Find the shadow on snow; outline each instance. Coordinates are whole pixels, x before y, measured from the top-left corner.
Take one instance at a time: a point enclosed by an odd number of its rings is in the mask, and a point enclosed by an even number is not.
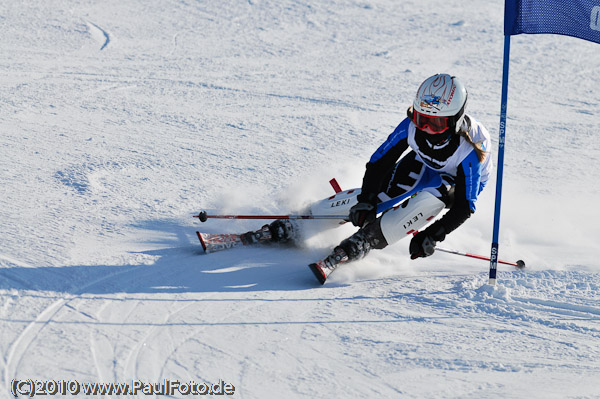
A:
[[[174,223],[153,222],[141,227],[159,231],[172,239],[156,239],[149,244],[173,247],[161,249],[137,252],[156,257],[155,263],[148,265],[93,265],[26,267],[19,266],[0,268],[0,289],[7,290],[11,289],[59,292],[77,295],[89,294],[137,293],[237,292],[275,290],[303,290],[321,287],[306,265],[325,254],[299,248],[275,245],[245,248],[237,248],[206,255],[191,236],[193,228],[183,227]]]

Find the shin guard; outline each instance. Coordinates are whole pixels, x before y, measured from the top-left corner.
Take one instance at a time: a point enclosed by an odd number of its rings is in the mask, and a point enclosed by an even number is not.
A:
[[[444,202],[437,198],[432,194],[426,191],[421,191],[405,201],[399,206],[391,209],[383,214],[380,219],[380,225],[381,231],[388,244],[392,244],[424,227],[443,210],[445,206]]]

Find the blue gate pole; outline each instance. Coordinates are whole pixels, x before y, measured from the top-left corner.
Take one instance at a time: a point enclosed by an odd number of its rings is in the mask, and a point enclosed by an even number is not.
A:
[[[498,260],[498,253],[499,231],[503,173],[505,144],[505,136],[507,113],[508,80],[509,70],[510,35],[505,35],[504,44],[503,76],[502,85],[501,107],[499,131],[498,152],[497,171],[496,194],[493,233],[493,238],[491,248],[489,282],[490,285],[495,285],[496,281],[496,275]]]

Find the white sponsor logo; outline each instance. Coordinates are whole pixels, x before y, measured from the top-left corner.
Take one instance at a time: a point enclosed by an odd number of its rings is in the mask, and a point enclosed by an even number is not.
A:
[[[342,200],[338,200],[337,202],[332,202],[330,203],[330,207],[336,207],[348,204],[350,201],[350,199],[346,199]]]
[[[590,28],[593,30],[600,31],[600,6],[594,6],[591,13]]]
[[[409,227],[414,223],[415,223],[420,220],[419,219],[423,217],[423,215],[421,212],[411,218],[408,222],[403,225],[403,227],[405,230]]]

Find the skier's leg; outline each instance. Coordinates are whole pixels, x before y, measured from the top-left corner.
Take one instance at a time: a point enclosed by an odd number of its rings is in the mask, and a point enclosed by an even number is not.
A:
[[[451,196],[451,185],[453,181],[447,181],[436,172],[426,167],[422,160],[416,153],[411,151],[404,156],[387,175],[379,197],[381,202],[418,191],[409,198],[403,201],[401,205],[390,209],[386,211],[372,223],[367,225],[338,245],[346,252],[348,260],[360,259],[366,255],[371,248],[381,249],[420,229],[436,216],[449,203]]]
[[[356,197],[362,191],[359,189],[352,189],[341,192],[319,201],[313,203],[299,213],[301,214],[322,215],[340,215],[340,219],[334,219],[312,220],[306,223],[301,223],[295,220],[283,219],[279,219],[269,224],[265,224],[261,229],[254,231],[250,231],[242,235],[242,239],[245,245],[260,243],[276,242],[281,243],[294,243],[314,234],[339,226],[346,223],[346,218],[351,207],[357,203]]]
[[[407,236],[412,234],[419,230],[426,225],[440,213],[446,206],[445,202],[428,191],[421,191],[404,202],[398,207],[393,208],[383,214],[380,219],[380,230],[387,244],[392,244]]]
[[[334,219],[312,220],[308,223],[299,223],[293,220],[280,219],[263,226],[258,230],[245,233],[242,238],[246,244],[252,244],[262,242],[278,242],[282,243],[295,242],[323,231],[334,228],[346,223],[346,219],[351,207],[358,203],[357,196],[362,192],[360,188],[342,191],[322,200],[313,203],[301,212],[316,215],[339,215],[341,219]],[[387,174],[378,197],[381,202],[404,195],[410,195],[410,192],[433,185],[439,184],[440,178],[437,174],[426,168],[423,162],[412,150],[404,156]],[[438,188],[424,188],[446,203],[451,183],[444,181]],[[374,238],[382,234],[376,232],[380,227],[378,222],[368,229],[369,237],[383,243],[382,239]],[[360,240],[360,234],[366,233],[359,230],[359,236],[346,243],[346,247],[350,248],[352,242]],[[406,206],[408,200],[403,203],[402,207]],[[379,248],[372,245],[368,248]],[[355,252],[350,249],[351,253]]]
[[[371,249],[381,249],[389,245],[382,233],[381,226],[381,216],[373,222],[365,226],[336,246],[330,255],[324,259],[315,263],[309,265],[315,276],[319,280],[321,284],[324,284],[327,278],[340,264],[360,259],[366,256]]]
[[[417,231],[423,227],[445,208],[445,203],[427,191],[422,191],[402,203],[402,205],[391,209],[385,212],[373,222],[360,229],[350,237],[341,242],[339,246],[343,249],[350,261],[362,258],[372,249],[382,249]]]
[[[373,222],[360,229],[354,234],[341,242],[328,257],[309,266],[322,285],[327,278],[340,264],[360,259],[366,256],[371,249],[382,249],[389,245],[394,243],[423,227],[445,208],[445,203],[427,191],[421,191],[401,204],[402,205],[385,212]]]
[[[327,278],[340,264],[360,259],[366,256],[371,249],[382,249],[391,244],[395,243],[406,236],[410,236],[433,220],[445,207],[450,207],[453,197],[454,186],[443,183],[435,189],[427,189],[414,194],[400,205],[386,211],[372,223],[365,226],[339,244],[328,257],[309,266],[319,281],[324,284]]]

